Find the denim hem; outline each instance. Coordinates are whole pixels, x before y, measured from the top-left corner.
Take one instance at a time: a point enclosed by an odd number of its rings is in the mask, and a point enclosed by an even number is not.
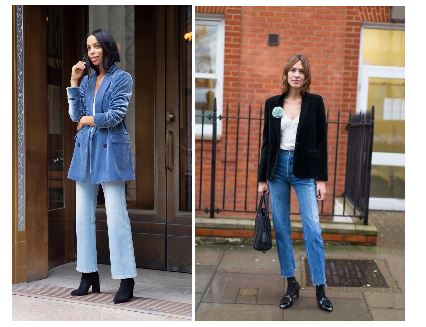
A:
[[[97,268],[93,270],[94,269],[82,269],[78,267],[77,266],[76,271],[83,273],[90,273],[99,271],[97,269]]]
[[[120,276],[112,276],[113,279],[122,279],[133,278],[137,277],[137,273],[135,274],[126,275]]]
[[[322,282],[324,283],[315,283],[317,284],[312,283],[314,287],[321,285],[325,285],[323,286],[328,287],[326,282]]]

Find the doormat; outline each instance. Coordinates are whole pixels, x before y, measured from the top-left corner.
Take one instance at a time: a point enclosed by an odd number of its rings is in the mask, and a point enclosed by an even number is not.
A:
[[[360,287],[383,288],[390,288],[386,281],[377,264],[374,260],[344,259],[326,259],[325,262],[327,287]],[[306,257],[304,259],[304,263],[306,275],[306,284],[309,286],[313,286],[311,281],[309,267]]]
[[[134,297],[128,302],[120,304],[114,304],[113,301],[114,294],[110,293],[89,293],[88,295],[79,297],[71,296],[70,292],[74,289],[49,285],[25,285],[14,290],[11,294],[15,295],[66,301],[81,303],[97,306],[107,307],[113,309],[125,310],[150,314],[186,320],[191,320],[192,314],[192,305],[187,303],[139,297]]]

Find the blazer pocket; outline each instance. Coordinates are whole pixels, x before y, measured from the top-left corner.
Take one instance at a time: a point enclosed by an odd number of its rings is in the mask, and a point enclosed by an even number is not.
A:
[[[130,143],[130,138],[128,134],[111,134],[111,142],[114,143]]]

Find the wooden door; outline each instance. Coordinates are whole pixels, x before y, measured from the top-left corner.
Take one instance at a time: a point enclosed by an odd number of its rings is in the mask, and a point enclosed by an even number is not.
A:
[[[84,31],[84,8],[80,6],[24,6],[23,15],[24,47],[24,101],[25,175],[18,178],[24,178],[25,186],[25,231],[27,243],[26,263],[27,273],[27,282],[47,277],[48,270],[54,267],[75,260],[75,209],[74,184],[66,176],[72,154],[75,125],[67,116],[68,106],[65,94],[65,87],[68,86],[71,66],[76,55],[81,53],[81,42]]]

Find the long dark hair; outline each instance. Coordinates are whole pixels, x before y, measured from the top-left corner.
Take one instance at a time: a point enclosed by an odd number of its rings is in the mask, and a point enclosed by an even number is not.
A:
[[[92,32],[88,33],[85,38],[83,44],[83,51],[84,55],[82,60],[86,62],[86,68],[88,64],[91,69],[95,70],[97,75],[100,73],[99,68],[94,65],[89,59],[87,53],[87,38],[92,34],[103,49],[103,60],[102,65],[106,73],[112,65],[116,62],[120,62],[120,57],[117,45],[111,34],[107,31],[102,29],[97,29]]]

